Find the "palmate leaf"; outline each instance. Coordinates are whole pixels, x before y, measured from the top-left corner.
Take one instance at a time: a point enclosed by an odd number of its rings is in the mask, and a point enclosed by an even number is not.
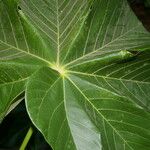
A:
[[[150,33],[146,31],[129,7],[127,1],[123,0],[40,0],[22,0],[18,3],[14,0],[1,0],[1,17],[0,52],[1,64],[3,65],[1,74],[5,76],[4,80],[1,76],[2,83],[14,84],[8,86],[6,91],[2,84],[0,90],[3,96],[6,93],[18,95],[21,91],[25,90],[25,100],[28,113],[32,121],[35,125],[42,133],[49,144],[56,150],[65,149],[89,150],[93,149],[114,150],[120,149],[127,150],[150,150],[150,108],[149,104],[150,100],[150,77]],[[5,104],[3,111],[5,112],[7,107],[12,103],[14,96],[2,97]],[[8,68],[12,71],[7,73]],[[4,75],[8,73],[10,76]],[[19,11],[16,7],[19,6]],[[16,72],[19,73],[17,77]]]

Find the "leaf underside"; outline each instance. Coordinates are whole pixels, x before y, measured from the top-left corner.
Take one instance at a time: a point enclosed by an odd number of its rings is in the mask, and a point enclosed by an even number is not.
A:
[[[0,3],[0,120],[6,115],[10,106],[18,100],[23,98],[24,91],[27,110],[30,117],[35,126],[39,129],[44,136],[47,142],[51,145],[54,150],[92,150],[149,150],[150,148],[150,51],[150,33],[144,29],[141,23],[132,12],[126,0],[34,0],[2,0]]]

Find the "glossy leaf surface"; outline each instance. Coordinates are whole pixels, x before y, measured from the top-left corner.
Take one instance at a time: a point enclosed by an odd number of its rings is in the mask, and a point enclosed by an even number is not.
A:
[[[27,110],[30,117],[35,126],[40,130],[49,144],[56,150],[64,149],[65,150],[92,150],[121,150],[149,150],[150,144],[150,92],[150,33],[146,31],[141,23],[136,17],[125,0],[63,0],[21,0],[18,2],[10,0],[2,0],[1,5],[1,15],[0,54],[0,61],[2,65],[0,80],[4,81],[0,85],[0,89],[2,100],[6,104],[0,106],[6,113],[6,107],[9,107],[16,95],[25,90],[25,98]],[[3,97],[4,93],[9,93],[8,97]],[[10,76],[5,75],[4,79],[3,74],[10,74]],[[8,84],[7,88],[2,85]],[[19,73],[18,77],[15,72]]]

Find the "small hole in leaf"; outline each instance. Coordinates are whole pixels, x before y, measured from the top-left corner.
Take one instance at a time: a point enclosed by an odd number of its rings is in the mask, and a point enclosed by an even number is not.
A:
[[[18,10],[21,10],[21,7],[19,6],[17,6]]]

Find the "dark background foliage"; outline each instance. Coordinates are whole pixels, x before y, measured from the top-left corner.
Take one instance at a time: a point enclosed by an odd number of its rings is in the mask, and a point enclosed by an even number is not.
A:
[[[131,7],[135,13],[142,22],[146,29],[150,31],[150,0],[128,0],[130,4]]]
[[[49,150],[51,149],[47,143],[45,141],[43,137],[37,129],[35,128],[34,127],[31,122],[26,111],[24,101],[23,101],[4,119],[0,127],[0,150],[18,150],[30,126],[32,126],[34,131],[32,136],[28,144],[27,149],[28,150]]]
[[[0,126],[0,150],[18,150],[30,126],[33,126],[28,116],[26,111],[24,101],[23,101],[5,118]],[[146,29],[150,31],[150,0],[128,0],[131,6],[131,7],[135,13],[142,22]],[[33,127],[34,131],[32,136],[30,142],[28,143],[27,150],[51,150],[51,149],[44,139],[40,132],[34,127]]]

